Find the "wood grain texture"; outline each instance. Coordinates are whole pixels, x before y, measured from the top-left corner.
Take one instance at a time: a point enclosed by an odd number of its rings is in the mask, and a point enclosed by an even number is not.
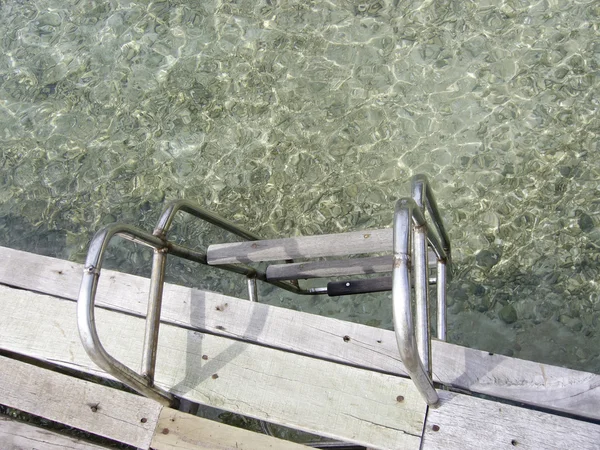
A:
[[[406,372],[399,358],[394,332],[343,321],[250,302],[218,294],[166,284],[164,294],[162,319],[167,322],[259,343],[269,346],[339,362],[406,376]],[[434,378],[438,381],[461,389],[522,402],[537,406],[600,420],[600,375],[497,355],[434,340],[432,344]],[[0,248],[0,282],[67,298],[77,299],[83,266],[74,263],[4,248]],[[149,279],[103,269],[97,296],[97,304],[139,315],[145,315]]]
[[[144,448],[149,446],[161,409],[159,404],[146,398],[89,382],[0,356],[0,403],[16,409],[134,446]]]
[[[156,384],[189,400],[340,440],[380,448],[418,448],[425,412],[425,404],[409,380],[245,343],[169,325],[163,325],[160,332]],[[99,374],[100,370],[89,360],[80,343],[76,325],[75,302],[0,286],[0,348]],[[96,308],[96,319],[100,336],[108,351],[129,367],[139,368],[145,320],[123,314]],[[396,400],[398,395],[405,397],[403,403]]]
[[[267,267],[266,274],[268,280],[282,280],[323,278],[391,272],[393,259],[392,255],[362,258],[352,258],[336,260],[318,261],[284,264],[272,264]],[[437,260],[433,251],[429,251],[428,261],[431,268],[435,268],[437,264]]]
[[[82,380],[16,360],[0,356],[0,403],[40,417],[143,449],[152,448],[156,450],[179,449],[201,450],[206,449],[306,449],[305,446],[204,419],[169,408],[164,408],[157,403],[144,397]],[[13,426],[6,424],[21,438],[32,440],[32,445],[40,448],[35,436],[49,439],[43,430],[26,426],[21,428],[18,423]],[[70,439],[61,435],[53,445],[60,447],[73,444]],[[0,444],[6,444],[0,435]],[[78,444],[86,447],[86,443]]]
[[[465,395],[441,391],[440,395],[442,404],[438,409],[429,409],[423,439],[422,450],[451,450],[476,449],[481,450],[512,449],[529,449],[533,450],[546,449],[584,449],[589,450],[600,449],[600,425],[585,422],[481,399]]]
[[[223,424],[180,412],[170,408],[164,408],[160,416],[155,435],[151,445],[153,450],[264,450],[272,449],[281,450],[308,450],[308,447],[276,438]]]
[[[557,411],[566,412],[579,416],[600,420],[600,376],[596,374],[518,359],[445,343],[434,341],[432,352],[434,378],[449,386],[520,402]]]
[[[321,278],[341,276],[358,275],[387,272],[392,272],[392,255],[386,256],[363,258],[355,258],[339,260],[319,261],[285,264],[273,264],[268,266],[266,271],[267,279],[272,280],[285,280],[300,279]]]
[[[5,450],[86,450],[96,450],[107,449],[108,447],[101,446],[78,439],[56,433],[52,431],[30,425],[26,423],[18,422],[10,418],[4,416],[0,416],[0,449]]]
[[[280,261],[292,259],[345,256],[345,255],[384,252],[392,252],[392,228],[388,229],[370,230],[336,234],[297,237],[280,239],[242,242],[210,245],[207,251],[207,257],[209,264],[221,264],[244,263],[268,261]]]

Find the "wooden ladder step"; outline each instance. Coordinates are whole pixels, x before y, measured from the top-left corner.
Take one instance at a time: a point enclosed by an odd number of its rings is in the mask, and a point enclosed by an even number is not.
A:
[[[377,273],[386,273],[392,271],[392,255],[375,257],[357,258],[339,260],[317,261],[306,262],[287,264],[274,264],[267,267],[266,274],[268,280],[273,281],[335,277],[339,276],[362,275]],[[435,268],[437,260],[435,253],[430,249],[428,259],[430,268]]]
[[[334,234],[288,238],[271,240],[250,241],[212,245],[208,247],[207,254],[208,263],[212,265],[224,264],[247,263],[269,261],[281,261],[293,259],[331,257],[380,252],[392,252],[392,228]]]

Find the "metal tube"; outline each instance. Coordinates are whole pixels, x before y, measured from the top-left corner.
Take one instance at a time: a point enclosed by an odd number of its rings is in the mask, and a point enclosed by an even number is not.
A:
[[[315,287],[311,288],[308,288],[301,293],[305,293],[309,295],[321,295],[326,294],[328,293],[327,288],[328,287]]]
[[[428,293],[427,232],[427,227],[425,225],[418,227],[414,227],[413,238],[414,259],[413,263],[414,279],[415,303],[416,308],[415,315],[415,320],[417,348],[423,365],[431,375],[430,344],[430,333]]]
[[[446,280],[446,263],[438,260],[437,267],[437,338],[442,341],[446,341]]]
[[[197,205],[192,202],[185,200],[179,200],[171,203],[165,208],[153,233],[155,236],[159,236],[164,238],[169,229],[176,214],[180,210],[220,227],[247,240],[260,240],[261,238],[254,233],[245,230],[239,227],[235,224],[221,217],[216,214]]]
[[[165,249],[155,249],[154,251],[152,271],[148,301],[145,332],[142,357],[142,376],[146,377],[151,384],[154,384],[155,367],[160,321],[160,317],[167,255]]]
[[[417,226],[424,225],[424,218],[413,199],[400,199],[396,204],[394,217],[393,240],[393,263],[392,282],[393,314],[394,328],[401,358],[411,378],[429,406],[436,407],[439,403],[439,398],[431,380],[421,361],[415,340],[411,307],[411,287],[409,274],[411,239],[411,221],[415,221]]]
[[[105,251],[109,243],[113,236],[117,235],[122,238],[148,246],[155,248],[161,248],[164,244],[162,240],[151,234],[131,226],[123,224],[112,224],[98,231],[95,235],[90,243],[85,264],[86,267],[95,267],[100,268],[102,259]]]
[[[206,254],[189,248],[175,243],[166,241],[166,236],[165,240],[167,243],[168,250],[172,255],[195,262],[202,264],[207,265],[207,258]]]
[[[413,177],[412,182],[412,194],[413,198],[422,211],[426,207],[433,221],[441,242],[439,242],[439,249],[446,253],[448,258],[450,257],[451,248],[449,238],[445,229],[443,223],[437,204],[430,187],[429,182],[426,176],[422,174],[418,174]],[[434,246],[434,250],[438,251]],[[442,258],[438,253],[438,257]]]
[[[247,285],[248,289],[249,299],[252,302],[258,302],[257,282],[255,277],[247,277]]]
[[[213,224],[247,240],[259,240],[262,238],[254,233],[245,230],[233,223],[187,200],[179,200],[170,203],[165,209],[162,214],[157,225],[153,231],[153,235],[165,240],[177,212],[182,211]],[[314,293],[309,290],[304,290],[288,282],[268,281],[265,274],[247,266],[228,264],[214,266],[219,268],[248,276],[252,274],[258,279],[291,292],[302,295],[310,295]],[[169,252],[177,256],[203,264],[207,264],[205,254],[199,252],[180,245],[168,242]],[[317,292],[320,294],[324,292]]]
[[[115,235],[125,236],[137,240],[142,240],[147,245],[159,248],[163,245],[162,240],[150,234],[127,225],[111,225],[97,232],[91,242],[86,261],[77,304],[77,320],[80,337],[84,348],[91,360],[104,370],[135,390],[165,405],[176,406],[177,400],[173,395],[162,389],[151,385],[146,378],[135,372],[107,353],[101,343],[96,329],[94,311],[96,290],[105,250],[111,238]]]

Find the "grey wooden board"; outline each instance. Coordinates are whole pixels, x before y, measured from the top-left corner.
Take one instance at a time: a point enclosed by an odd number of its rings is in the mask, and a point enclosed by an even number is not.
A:
[[[280,280],[305,279],[318,278],[339,277],[355,275],[363,275],[377,273],[391,272],[393,260],[392,254],[384,256],[363,258],[352,258],[337,260],[318,261],[284,264],[273,264],[268,266],[266,271],[267,279],[275,281]],[[432,251],[429,251],[428,259],[429,267],[435,268],[437,263],[437,259]]]
[[[330,257],[382,252],[391,252],[393,235],[391,229],[369,230],[337,234],[297,237],[280,239],[242,242],[210,245],[207,251],[207,257],[209,264],[226,264],[284,260],[306,258]]]
[[[157,364],[156,384],[186,399],[316,434],[376,448],[418,448],[427,406],[410,380],[311,358],[164,324],[161,328]],[[76,302],[0,286],[0,348],[93,373],[102,373],[87,357],[80,342],[76,325]],[[140,366],[145,320],[130,315],[96,308],[96,316],[100,337],[108,352],[132,369]],[[403,403],[396,400],[398,395],[405,397]]]
[[[393,332],[339,320],[250,302],[218,294],[167,284],[165,288],[162,317],[164,321],[259,343],[273,347],[400,375],[407,375],[400,360]],[[461,389],[526,403],[537,406],[600,420],[600,375],[497,355],[434,340],[432,344],[434,378],[438,381]],[[28,289],[73,299],[77,298],[82,270],[82,265],[5,248],[0,248],[0,282]],[[149,279],[106,270],[101,275],[96,304],[140,315],[145,314]]]
[[[596,374],[518,359],[445,343],[434,341],[432,348],[432,355],[434,378],[449,386],[506,399],[598,420],[600,416],[600,376]]]
[[[266,275],[268,280],[285,280],[300,279],[323,278],[340,276],[361,275],[386,272],[391,272],[392,268],[392,255],[387,256],[364,258],[356,258],[340,260],[319,261],[285,264],[274,264],[267,267]]]
[[[94,450],[107,449],[108,447],[101,446],[41,428],[26,423],[18,422],[5,416],[0,416],[0,449],[5,450],[62,450],[66,449],[71,450]]]
[[[0,404],[8,406],[50,420],[143,449],[152,448],[156,450],[182,448],[193,450],[221,448],[255,449],[272,448],[298,450],[306,447],[262,434],[252,432],[166,408],[147,398],[62,374],[20,361],[0,356]]]
[[[600,425],[585,422],[481,399],[466,395],[440,391],[441,405],[438,409],[429,408],[423,439],[422,450],[451,450],[476,449],[481,450],[512,449],[580,449],[584,450],[600,449]]]
[[[0,356],[0,403],[16,409],[134,446],[144,448],[149,446],[162,407],[158,403],[146,398],[89,382]]]
[[[280,450],[309,450],[309,447],[261,434],[219,423],[174,410],[170,408],[164,408],[160,416],[158,426],[151,445],[152,450],[267,450],[271,449]]]

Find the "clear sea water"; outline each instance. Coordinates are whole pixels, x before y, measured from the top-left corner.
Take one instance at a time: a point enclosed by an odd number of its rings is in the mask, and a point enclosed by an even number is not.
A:
[[[598,264],[600,243],[600,180],[599,135],[600,3],[596,1],[277,1],[175,1],[171,2],[0,0],[0,245],[82,262],[92,234],[105,224],[122,220],[152,230],[165,200],[188,198],[268,238],[391,226],[394,200],[407,194],[410,176],[420,172],[429,176],[452,241],[455,272],[449,290],[449,341],[490,351],[600,373],[600,293]],[[270,303],[383,327],[392,326],[389,295],[334,298],[299,298],[262,287],[262,298]],[[177,262],[170,267],[171,280],[244,296],[242,280]],[[140,274],[148,269],[148,255],[128,245],[113,249],[111,265]],[[202,247],[215,235],[182,218],[176,230],[181,238]]]

